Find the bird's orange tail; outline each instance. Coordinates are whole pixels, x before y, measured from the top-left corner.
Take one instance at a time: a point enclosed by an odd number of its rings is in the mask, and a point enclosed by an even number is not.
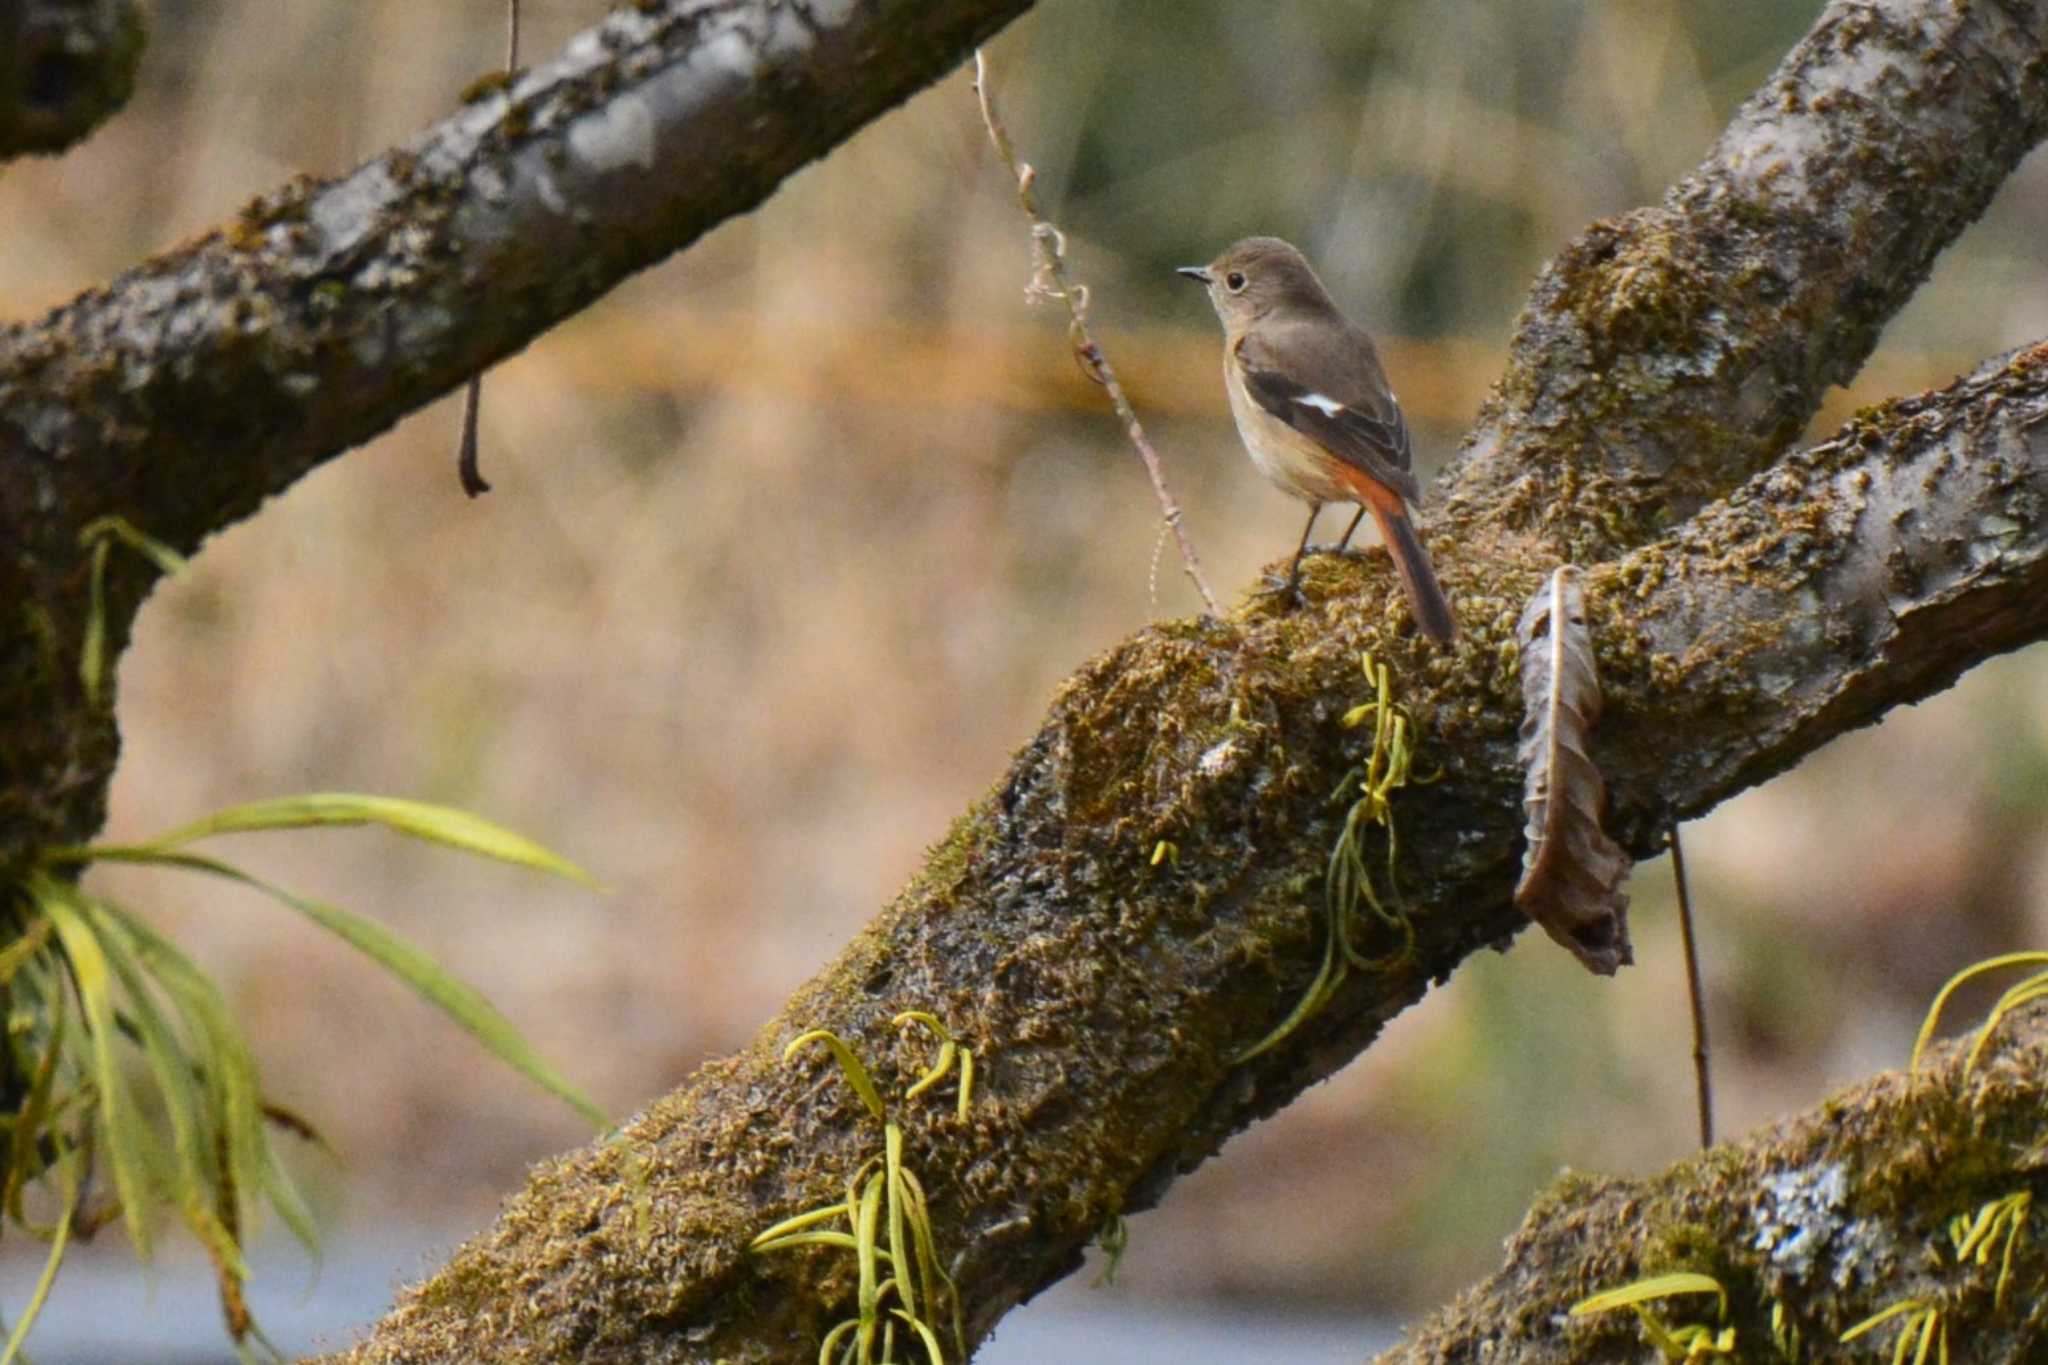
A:
[[[1452,613],[1400,495],[1373,484],[1363,499],[1372,515],[1394,563],[1418,627],[1425,636],[1440,644],[1451,642],[1456,630]]]

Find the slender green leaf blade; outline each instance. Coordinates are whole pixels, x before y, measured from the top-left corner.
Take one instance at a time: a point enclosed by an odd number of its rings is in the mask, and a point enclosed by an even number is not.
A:
[[[193,1060],[155,1000],[129,942],[99,914],[91,899],[82,895],[76,900],[114,977],[120,983],[127,1007],[121,1016],[132,1026],[171,1131],[174,1158],[166,1172],[172,1201],[182,1209],[207,1203],[212,1191],[207,1167],[208,1131],[199,1081],[195,1080]]]
[[[4,949],[0,949],[0,987],[4,987],[27,960],[43,948],[52,933],[50,922],[45,918],[37,918],[19,933],[18,937]]]
[[[278,1160],[263,1115],[260,1080],[254,1057],[217,984],[173,942],[118,906],[102,903],[100,908],[130,936],[138,952],[195,1037],[205,1039],[208,1065],[203,1069],[225,1138],[226,1177],[232,1190],[264,1194],[297,1239],[317,1258],[319,1252],[317,1223],[298,1189]]]
[[[142,531],[124,518],[117,515],[108,515],[96,519],[80,530],[79,544],[97,547],[111,538],[119,539],[133,551],[150,560],[166,577],[183,571],[190,561],[168,545]]]
[[[421,949],[373,920],[284,890],[223,861],[195,853],[161,849],[120,849],[109,855],[118,860],[160,864],[207,872],[252,888],[298,912],[362,952],[418,992],[503,1061],[580,1112],[597,1127],[609,1127],[609,1120],[582,1092],[544,1060],[502,1013],[477,991],[450,974]]]
[[[28,1303],[0,1353],[0,1365],[11,1365],[18,1360],[24,1360],[22,1348],[48,1298],[57,1272],[67,1251],[77,1196],[75,1181],[67,1179],[64,1183],[62,1207],[49,1252]]]
[[[786,1064],[795,1054],[811,1043],[823,1043],[841,1067],[850,1085],[874,1117],[880,1120],[885,1118],[885,1108],[869,1072],[856,1054],[844,1042],[828,1029],[814,1029],[798,1036],[785,1047],[783,1060]]]
[[[1714,1294],[1726,1308],[1727,1294],[1722,1285],[1712,1277],[1694,1272],[1674,1272],[1646,1278],[1590,1296],[1573,1305],[1569,1311],[1570,1316],[1581,1316],[1654,1301],[1661,1298],[1683,1294]]]
[[[377,825],[411,837],[512,864],[543,871],[595,888],[599,885],[591,873],[539,844],[482,817],[463,810],[420,801],[351,793],[314,793],[235,805],[140,845],[145,848],[174,849],[213,835],[301,828]],[[84,849],[86,856],[101,856],[101,849]]]
[[[43,874],[33,874],[27,883],[31,897],[52,922],[69,961],[90,1037],[92,1068],[107,1155],[128,1233],[140,1256],[148,1257],[151,1241],[145,1213],[149,1203],[150,1171],[154,1162],[153,1139],[130,1092],[115,1045],[117,1033],[112,995],[112,972],[99,943],[78,905],[76,889]]]

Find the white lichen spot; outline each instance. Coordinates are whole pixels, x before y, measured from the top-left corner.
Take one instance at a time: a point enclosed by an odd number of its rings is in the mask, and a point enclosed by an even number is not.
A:
[[[571,210],[571,203],[564,194],[551,173],[543,170],[535,177],[535,189],[540,202],[550,211],[558,215],[567,215]]]
[[[701,41],[690,54],[689,61],[692,68],[712,68],[750,81],[758,74],[760,63],[754,42],[746,34],[735,28],[728,28]]]
[[[810,50],[815,44],[815,33],[803,16],[787,8],[778,8],[769,13],[767,30],[761,41],[761,52],[769,63],[783,64]]]
[[[627,93],[575,121],[569,128],[567,141],[571,154],[590,170],[601,173],[632,167],[650,171],[655,165],[655,119],[643,99]]]
[[[1752,1243],[1780,1269],[1798,1278],[1809,1274],[1815,1257],[1834,1239],[1840,1224],[1839,1214],[1846,1195],[1846,1178],[1840,1164],[1830,1164],[1819,1169],[1801,1168],[1773,1175],[1764,1181],[1756,1217],[1757,1231]]]
[[[377,292],[407,288],[417,281],[420,272],[411,264],[381,256],[374,258],[355,275],[351,282],[355,289],[366,292]]]
[[[491,163],[485,162],[479,164],[471,173],[469,182],[471,190],[487,203],[501,206],[509,196],[509,183],[503,171]]]
[[[1989,513],[1980,518],[1980,529],[1986,536],[2004,539],[2013,539],[2023,534],[2028,529],[2024,524],[2012,518],[1996,513]]]
[[[839,27],[849,21],[855,12],[857,0],[804,0],[803,7],[813,25],[820,27]]]
[[[2001,534],[2001,530],[1996,524],[1996,518],[1982,525],[1985,538],[1969,540],[1965,545],[1965,553],[1969,568],[1973,570],[1980,570],[1999,564],[2004,559],[2004,547],[2000,540],[2010,538],[2018,529],[2015,525]]]
[[[586,69],[610,59],[610,54],[598,29],[586,29],[573,36],[563,50],[563,58],[567,63],[580,69]]]
[[[1197,770],[1202,776],[1212,778],[1222,775],[1234,766],[1242,747],[1234,736],[1221,741],[1203,753],[1197,764]]]

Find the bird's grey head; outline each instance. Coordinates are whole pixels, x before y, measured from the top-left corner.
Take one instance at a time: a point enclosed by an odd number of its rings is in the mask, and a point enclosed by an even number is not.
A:
[[[1280,238],[1251,236],[1232,245],[1206,267],[1181,267],[1178,272],[1205,285],[1213,306],[1227,328],[1241,328],[1277,311],[1335,312],[1334,305],[1303,254]]]

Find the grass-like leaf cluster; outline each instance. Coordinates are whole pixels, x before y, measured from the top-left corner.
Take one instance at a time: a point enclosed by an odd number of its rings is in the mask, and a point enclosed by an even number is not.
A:
[[[1699,1273],[1682,1271],[1651,1277],[1594,1295],[1574,1305],[1569,1313],[1576,1317],[1627,1307],[1635,1311],[1646,1340],[1672,1362],[1697,1362],[1711,1355],[1736,1355],[1735,1329],[1728,1325],[1728,1295],[1718,1281]],[[1945,1226],[1952,1264],[1958,1270],[1999,1268],[1992,1286],[1992,1313],[2005,1309],[2016,1255],[2026,1241],[2031,1225],[2033,1194],[2022,1188],[1952,1217]],[[1981,1060],[2001,1020],[2017,1008],[2048,995],[2048,953],[2033,951],[2004,954],[1976,963],[1951,977],[1933,999],[1913,1048],[1908,1070],[1917,1070],[1933,1038],[1945,1006],[1958,989],[1982,975],[2014,967],[2043,968],[2007,990],[1988,1012],[1961,1070],[1965,1078]],[[1843,1330],[1837,1340],[1846,1345],[1892,1325],[1898,1327],[1889,1357],[1891,1365],[1948,1365],[1953,1317],[1940,1296],[1915,1295],[1896,1300]],[[1666,1325],[1648,1305],[1673,1295],[1717,1294],[1721,1308],[1717,1325]],[[1800,1360],[1800,1337],[1779,1303],[1772,1303],[1773,1344],[1781,1360]]]
[[[847,1181],[845,1199],[798,1214],[763,1231],[749,1245],[754,1253],[821,1245],[853,1252],[858,1270],[857,1313],[835,1325],[820,1342],[819,1365],[896,1365],[900,1341],[913,1352],[921,1348],[928,1365],[945,1365],[947,1357],[935,1323],[949,1318],[957,1360],[967,1357],[958,1291],[939,1261],[925,1188],[904,1157],[903,1131],[888,1115],[882,1097],[864,1063],[842,1039],[825,1029],[797,1036],[784,1051],[785,1062],[814,1043],[826,1047],[870,1115],[883,1124],[884,1151],[866,1159]],[[933,1063],[905,1092],[906,1100],[924,1094],[958,1068],[957,1115],[964,1121],[972,1105],[973,1056],[933,1014],[913,1010],[894,1017],[896,1027],[922,1026],[940,1041]]]
[[[1996,1257],[2000,1267],[1993,1289],[1993,1313],[2004,1309],[2016,1250],[2024,1242],[2031,1216],[2032,1192],[2023,1189],[1984,1203],[1972,1212],[1955,1214],[1947,1226],[1954,1263],[1960,1270],[1973,1264],[1987,1269]],[[1928,1365],[1932,1360],[1947,1365],[1950,1359],[1950,1317],[1940,1299],[1911,1296],[1895,1302],[1846,1329],[1839,1338],[1844,1344],[1894,1321],[1902,1326],[1893,1346],[1892,1365]],[[1988,1036],[1996,1015],[1984,1025]]]
[[[1982,1058],[1999,1024],[2006,1016],[2024,1005],[2048,996],[2048,951],[2021,951],[1994,956],[1974,964],[1951,977],[1938,992],[1923,1021],[1909,1063],[1909,1070],[1917,1070],[1932,1040],[1947,1002],[1958,989],[1981,976],[2014,967],[2030,967],[2039,969],[2007,990],[1989,1011],[1963,1067],[1961,1077],[1966,1078]]]
[[[1570,1317],[1581,1317],[1627,1307],[1635,1313],[1645,1338],[1666,1360],[1690,1365],[1713,1356],[1733,1356],[1736,1344],[1735,1328],[1726,1324],[1729,1297],[1721,1284],[1711,1277],[1693,1272],[1673,1272],[1641,1280],[1582,1299],[1570,1309]],[[1713,1293],[1717,1298],[1719,1308],[1717,1325],[1693,1324],[1668,1325],[1650,1306],[1665,1298]]]
[[[1330,856],[1325,875],[1325,949],[1318,973],[1292,1012],[1271,1033],[1235,1059],[1242,1063],[1270,1049],[1327,1006],[1352,970],[1374,971],[1398,964],[1413,952],[1413,926],[1398,908],[1395,874],[1399,848],[1394,816],[1394,793],[1409,784],[1436,780],[1414,776],[1415,722],[1405,706],[1393,700],[1389,670],[1368,653],[1361,656],[1363,672],[1375,696],[1347,712],[1340,722],[1348,730],[1372,723],[1372,742],[1364,764],[1350,771],[1332,795],[1334,801],[1356,792]],[[1399,936],[1401,945],[1388,957],[1373,958],[1360,947],[1362,910]],[[1376,887],[1366,854],[1366,837],[1373,826],[1385,830],[1385,894]]]
[[[218,834],[372,824],[462,851],[595,885],[588,873],[531,841],[466,812],[411,801],[348,794],[320,794],[239,805],[145,843],[48,849],[5,897],[10,943],[0,954],[0,988],[7,1000],[7,1034],[0,1060],[0,1101],[4,1101],[4,1213],[10,1223],[51,1243],[42,1279],[0,1356],[0,1365],[12,1365],[71,1241],[118,1219],[141,1256],[150,1255],[159,1214],[168,1210],[197,1238],[216,1268],[228,1331],[242,1360],[276,1355],[253,1322],[243,1297],[245,1228],[257,1206],[266,1203],[301,1241],[316,1247],[316,1222],[271,1142],[276,1130],[314,1137],[311,1125],[265,1101],[253,1054],[218,985],[180,949],[129,908],[82,887],[77,876],[92,863],[119,862],[194,871],[254,889],[352,945],[431,1002],[501,1059],[603,1127],[604,1115],[531,1047],[496,1008],[406,940],[371,919],[285,890],[189,845]],[[36,1184],[54,1191],[55,1221],[38,1222],[25,1195]]]

